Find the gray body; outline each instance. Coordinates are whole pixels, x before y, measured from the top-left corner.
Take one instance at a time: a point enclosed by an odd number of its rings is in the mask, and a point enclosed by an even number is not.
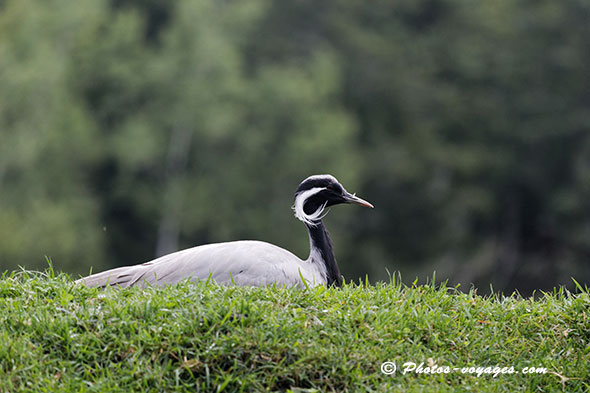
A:
[[[281,286],[298,286],[302,287],[322,285],[342,286],[342,279],[334,255],[330,238],[321,220],[327,207],[342,203],[350,203],[368,207],[374,207],[369,203],[346,191],[332,175],[315,175],[307,178],[297,187],[294,207],[295,216],[306,225],[310,241],[310,257],[303,261],[287,250],[262,241],[240,241],[203,245],[169,254],[143,264],[117,268],[83,278],[76,282],[95,287],[117,286],[121,287],[174,284],[188,279],[193,281],[210,279],[220,284],[244,286],[262,286],[274,284]]]
[[[236,241],[198,246],[169,254],[143,264],[117,268],[83,278],[79,282],[92,287],[119,286],[123,287],[153,285],[164,285],[177,283],[189,279],[193,281],[210,279],[220,284],[244,286],[263,286],[272,284],[304,287],[303,278],[308,286],[325,285],[326,281],[325,272],[322,272],[322,261],[315,260],[313,253],[308,260],[302,260],[287,250],[265,242],[257,241]]]

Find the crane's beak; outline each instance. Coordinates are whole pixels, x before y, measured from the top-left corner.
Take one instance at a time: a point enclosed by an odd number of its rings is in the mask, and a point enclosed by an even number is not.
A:
[[[346,192],[344,196],[345,203],[355,204],[366,207],[373,208],[375,207],[372,204],[367,201],[360,198],[353,194]]]

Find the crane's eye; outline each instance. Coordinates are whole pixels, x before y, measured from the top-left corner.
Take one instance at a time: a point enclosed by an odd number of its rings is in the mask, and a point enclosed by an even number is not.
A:
[[[341,187],[335,184],[330,184],[325,187],[328,189],[328,190],[338,194],[341,193],[342,193]]]

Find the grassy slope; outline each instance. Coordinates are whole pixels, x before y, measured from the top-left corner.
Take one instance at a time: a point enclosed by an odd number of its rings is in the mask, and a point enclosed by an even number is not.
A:
[[[483,298],[473,293],[464,294],[448,288],[437,289],[431,286],[408,287],[393,284],[364,287],[352,284],[340,290],[319,288],[306,291],[277,288],[239,288],[187,283],[166,288],[135,289],[100,291],[74,285],[68,278],[25,274],[4,276],[0,283],[0,392],[33,391],[261,391],[397,391],[573,392],[590,390],[590,295],[586,292],[575,295],[562,289],[537,301],[520,298]],[[383,361],[427,363],[430,357],[438,365],[457,367],[472,366],[514,366],[517,371],[527,366],[542,366],[559,374],[478,376],[453,373],[446,375],[382,374],[379,367]],[[559,375],[578,379],[562,380]]]

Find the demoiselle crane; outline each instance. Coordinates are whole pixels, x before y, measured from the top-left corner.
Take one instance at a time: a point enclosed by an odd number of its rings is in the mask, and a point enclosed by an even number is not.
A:
[[[314,175],[305,179],[297,188],[293,208],[295,216],[307,226],[310,242],[310,254],[306,260],[302,260],[287,250],[266,242],[246,240],[203,245],[172,253],[142,264],[117,268],[82,278],[76,281],[92,287],[118,286],[122,287],[173,284],[187,279],[196,280],[204,280],[211,279],[221,284],[244,286],[263,286],[273,284],[289,286],[307,286],[325,285],[338,287],[342,285],[342,278],[334,254],[330,237],[322,221],[328,207],[338,204],[353,204],[373,208],[370,203],[346,191],[342,185],[332,175]]]

